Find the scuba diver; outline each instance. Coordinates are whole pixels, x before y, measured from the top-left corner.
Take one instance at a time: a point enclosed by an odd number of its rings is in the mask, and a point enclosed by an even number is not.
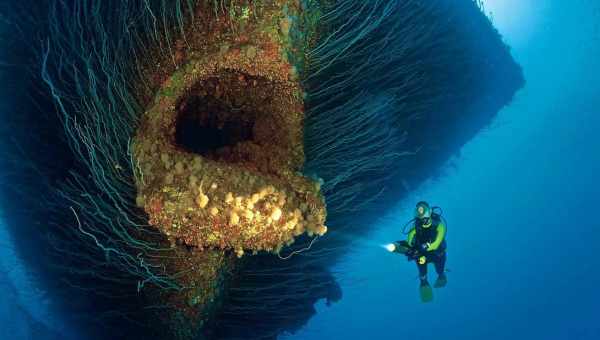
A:
[[[441,209],[438,207],[431,208],[427,202],[422,201],[417,203],[415,211],[415,218],[410,221],[405,225],[405,229],[408,224],[414,222],[412,227],[409,232],[405,241],[398,241],[386,246],[387,251],[399,253],[406,255],[409,261],[415,260],[418,268],[420,281],[420,294],[422,302],[430,302],[433,298],[433,291],[427,280],[427,263],[433,263],[438,276],[434,284],[434,288],[440,288],[445,286],[447,282],[447,278],[445,274],[446,250],[446,243],[445,239],[447,226],[441,215]],[[438,208],[439,213],[435,211]]]

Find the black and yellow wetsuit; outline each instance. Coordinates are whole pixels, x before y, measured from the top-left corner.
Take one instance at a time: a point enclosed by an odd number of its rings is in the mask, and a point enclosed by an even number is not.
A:
[[[409,246],[419,250],[419,253],[426,258],[426,263],[421,263],[416,261],[421,279],[425,279],[427,275],[427,263],[434,263],[437,274],[442,275],[445,269],[446,255],[446,243],[445,239],[446,231],[446,227],[438,215],[433,215],[431,225],[427,227],[423,226],[420,220],[416,219],[413,228],[408,232],[407,242]]]

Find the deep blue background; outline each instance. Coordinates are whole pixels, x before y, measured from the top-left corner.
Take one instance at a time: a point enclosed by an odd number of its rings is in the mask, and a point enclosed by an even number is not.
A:
[[[600,233],[600,186],[597,181],[600,168],[600,1],[488,0],[485,4],[518,63],[522,65],[527,83],[507,108],[500,112],[494,123],[463,148],[462,155],[449,163],[442,178],[425,184],[387,216],[373,222],[377,232],[368,240],[357,240],[355,249],[337,269],[345,297],[331,308],[318,303],[319,312],[302,332],[284,339],[592,339],[600,339],[600,257],[598,244]],[[387,253],[380,245],[400,238],[400,230],[405,221],[411,219],[414,203],[422,199],[443,207],[449,224],[448,239],[448,287],[436,291],[433,304],[419,303],[417,271],[414,264],[395,254]],[[430,282],[436,277],[431,266]]]
[[[600,339],[600,291],[598,237],[600,233],[599,199],[600,189],[595,176],[600,170],[600,84],[600,1],[488,0],[486,6],[517,60],[523,67],[527,84],[516,96],[514,102],[500,113],[494,123],[463,148],[461,156],[449,162],[441,179],[426,183],[388,215],[372,221],[376,232],[368,239],[354,240],[356,249],[335,268],[344,292],[344,299],[330,307],[317,303],[319,312],[304,329],[286,339],[526,339]],[[380,245],[400,238],[400,228],[411,216],[414,203],[422,198],[442,207],[449,224],[448,250],[449,286],[436,292],[433,304],[422,304],[418,300],[416,267],[397,255],[387,253]],[[52,300],[15,259],[5,233],[0,233],[0,338],[25,339],[31,336],[30,326],[37,320],[54,329],[68,328],[52,310]]]

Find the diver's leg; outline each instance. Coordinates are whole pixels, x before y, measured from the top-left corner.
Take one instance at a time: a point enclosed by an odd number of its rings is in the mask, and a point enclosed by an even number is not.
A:
[[[421,300],[423,302],[428,302],[432,301],[433,297],[433,293],[432,289],[427,280],[427,262],[424,264],[419,264],[417,261],[417,266],[419,271],[420,281],[419,291]]]
[[[438,277],[434,285],[435,288],[439,288],[444,287],[447,283],[447,278],[445,274],[445,270],[446,254],[444,251],[443,253],[437,255],[434,263],[436,271],[438,275]]]
[[[423,264],[418,264],[420,263],[416,262],[418,269],[419,273],[419,277],[422,283],[427,281],[427,263]]]
[[[435,269],[438,275],[443,275],[445,272],[446,252],[444,252],[442,253],[437,255],[434,262]]]

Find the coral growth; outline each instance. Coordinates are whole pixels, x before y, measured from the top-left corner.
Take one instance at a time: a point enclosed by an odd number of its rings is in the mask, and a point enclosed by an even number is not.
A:
[[[247,250],[277,252],[303,233],[323,235],[327,230],[325,224],[326,212],[324,199],[320,192],[318,182],[299,173],[304,163],[303,136],[304,106],[296,69],[289,61],[288,55],[291,20],[281,7],[272,4],[251,20],[245,19],[244,34],[227,36],[228,27],[203,38],[207,49],[199,56],[187,60],[185,66],[166,79],[144,116],[133,142],[133,155],[136,168],[137,203],[149,214],[149,221],[172,240],[203,249],[233,249],[239,257]]]

